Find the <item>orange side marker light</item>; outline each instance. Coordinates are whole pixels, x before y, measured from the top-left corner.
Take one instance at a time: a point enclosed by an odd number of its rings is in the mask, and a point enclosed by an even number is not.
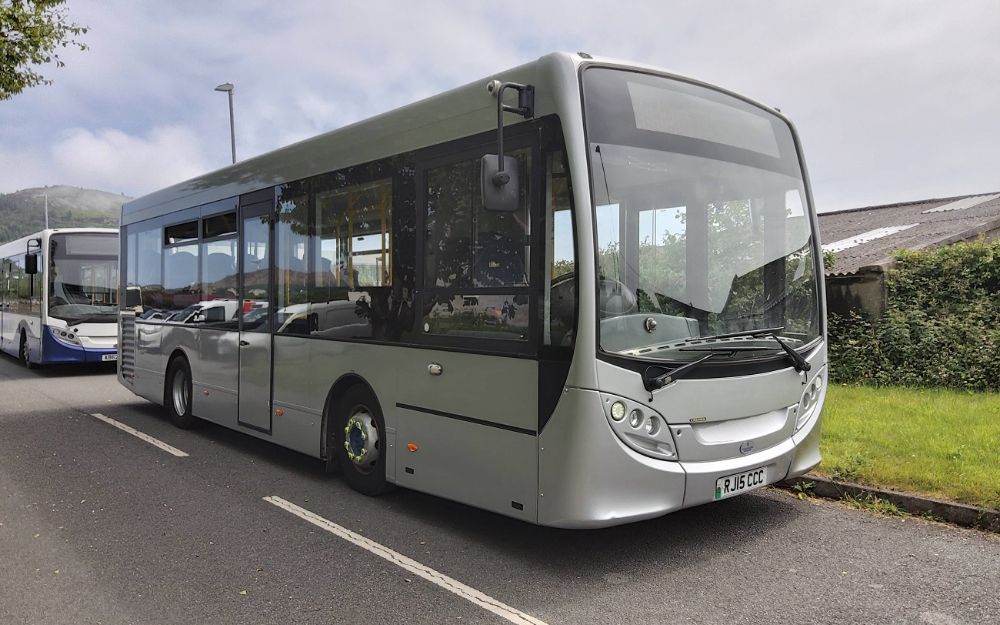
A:
[[[412,443],[408,443],[407,445],[407,449],[411,452],[415,452],[418,450],[418,446],[416,444]]]

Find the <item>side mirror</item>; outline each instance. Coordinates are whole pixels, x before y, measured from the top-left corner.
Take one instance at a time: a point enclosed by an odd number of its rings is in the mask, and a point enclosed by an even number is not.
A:
[[[202,312],[197,312],[190,318],[190,323],[204,323],[206,320],[206,315]]]
[[[503,156],[503,169],[500,168],[500,158],[496,155],[486,154],[481,159],[481,193],[482,205],[488,210],[502,212],[513,212],[519,209],[519,171],[517,159],[512,156]]]
[[[36,254],[30,253],[25,256],[25,273],[29,275],[36,275],[38,272],[38,255]]]
[[[504,155],[503,142],[504,135],[503,116],[504,112],[515,113],[528,120],[534,116],[534,86],[493,80],[486,85],[487,91],[497,99],[497,155],[484,155],[481,162],[481,193],[483,206],[488,210],[503,212],[515,212],[519,207],[518,196],[520,187],[519,183],[517,162],[515,158]],[[508,88],[518,92],[518,106],[505,105],[503,99],[504,93]]]

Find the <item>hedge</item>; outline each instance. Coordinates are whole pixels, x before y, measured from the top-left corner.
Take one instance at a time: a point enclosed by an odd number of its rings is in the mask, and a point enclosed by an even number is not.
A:
[[[829,318],[831,377],[837,382],[883,385],[927,386],[980,391],[1000,391],[1000,240],[992,242],[961,243],[924,251],[903,251],[898,253],[896,266],[886,272],[887,304],[885,315],[874,319],[854,311],[847,317],[831,314]]]

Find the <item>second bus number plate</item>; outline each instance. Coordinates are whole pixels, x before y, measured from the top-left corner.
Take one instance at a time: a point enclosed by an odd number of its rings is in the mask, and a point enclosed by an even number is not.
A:
[[[767,476],[765,467],[755,469],[729,476],[725,476],[717,479],[715,488],[714,499],[718,500],[737,495],[757,488],[765,485]]]

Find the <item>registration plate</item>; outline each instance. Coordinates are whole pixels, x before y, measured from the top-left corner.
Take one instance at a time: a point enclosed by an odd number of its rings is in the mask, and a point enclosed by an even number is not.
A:
[[[766,467],[761,467],[756,469],[732,475],[722,477],[717,479],[715,488],[714,499],[719,500],[753,490],[766,484]]]
[[[117,352],[112,354],[104,354],[101,356],[101,360],[104,361],[116,361],[118,360],[118,356]]]

